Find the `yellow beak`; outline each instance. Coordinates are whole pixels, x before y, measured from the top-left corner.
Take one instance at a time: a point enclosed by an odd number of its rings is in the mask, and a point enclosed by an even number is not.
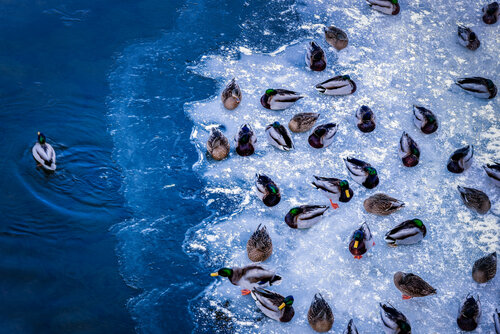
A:
[[[211,273],[210,276],[215,277],[219,275],[217,272],[213,272],[215,273]]]
[[[360,242],[356,240],[354,244],[354,248],[358,248],[359,243]]]
[[[280,311],[281,310],[286,306],[286,305],[287,304],[283,303],[278,307]]]
[[[37,132],[37,135],[40,135],[40,132]]]
[[[345,190],[345,194],[347,198],[350,198],[350,195],[348,190]]]

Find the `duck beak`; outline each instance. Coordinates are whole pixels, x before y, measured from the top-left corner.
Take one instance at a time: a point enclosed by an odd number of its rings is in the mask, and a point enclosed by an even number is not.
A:
[[[40,134],[40,132],[37,132],[38,137]]]
[[[358,248],[359,243],[360,242],[356,240],[354,244],[354,248]]]
[[[282,310],[286,305],[287,304],[283,303],[277,308],[280,310]]]
[[[214,277],[219,276],[218,272],[213,272],[215,273],[211,273],[210,276]]]
[[[347,198],[350,198],[350,195],[348,190],[345,190],[345,194]]]

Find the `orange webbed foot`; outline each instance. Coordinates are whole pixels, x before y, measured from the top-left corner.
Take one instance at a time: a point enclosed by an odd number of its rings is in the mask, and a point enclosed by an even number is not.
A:
[[[406,295],[402,295],[402,299],[404,300],[408,300],[412,298],[412,297]]]
[[[242,289],[241,292],[242,295],[247,295],[251,293],[251,291],[247,289]]]
[[[340,206],[336,203],[332,203],[334,202],[330,199],[330,202],[333,209],[338,209],[339,207]]]

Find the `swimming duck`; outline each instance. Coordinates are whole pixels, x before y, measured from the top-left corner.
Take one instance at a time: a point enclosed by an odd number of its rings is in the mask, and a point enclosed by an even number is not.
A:
[[[493,182],[497,187],[500,187],[500,163],[496,162],[493,164],[488,164],[483,166],[484,169],[486,173]]]
[[[438,122],[436,117],[434,113],[428,109],[423,107],[414,105],[413,107],[414,123],[424,134],[430,134],[434,132],[438,129]]]
[[[418,146],[416,142],[404,131],[400,139],[399,150],[399,155],[405,167],[413,167],[418,164],[420,155],[420,151]]]
[[[490,99],[494,98],[497,94],[497,88],[495,84],[494,84],[492,80],[480,77],[472,77],[468,78],[461,78],[457,79],[456,84],[467,92],[479,98]]]
[[[260,223],[257,228],[248,241],[246,246],[248,258],[254,262],[260,262],[264,261],[270,257],[272,253],[273,247],[272,241],[270,236],[267,231],[266,226],[262,226]]]
[[[311,112],[312,113],[299,113],[293,116],[288,125],[290,130],[293,132],[298,133],[309,131],[315,124],[320,115],[319,113],[315,113]]]
[[[458,28],[458,40],[461,45],[473,51],[479,48],[480,44],[480,42],[476,34],[469,28],[465,26],[459,25]]]
[[[323,124],[316,127],[309,137],[308,141],[311,147],[319,149],[320,148],[324,148],[328,146],[333,142],[333,138],[336,133],[338,129],[338,125],[334,123],[326,123],[328,124]]]
[[[490,254],[479,259],[474,263],[472,271],[472,276],[474,280],[478,283],[485,283],[489,281],[495,277],[497,269],[497,256],[496,251]]]
[[[339,206],[335,202],[342,202],[346,203],[350,201],[353,195],[353,192],[349,185],[348,181],[335,178],[330,178],[314,176],[315,180],[312,182],[313,186],[320,190],[326,198],[327,197],[330,201],[331,205],[336,210]]]
[[[336,96],[353,94],[356,90],[356,86],[355,82],[351,79],[349,75],[339,75],[325,81],[315,86],[318,92],[322,93],[326,95]]]
[[[222,92],[221,97],[224,107],[229,110],[233,110],[238,107],[241,101],[242,97],[242,93],[238,84],[236,82],[234,77],[231,81]]]
[[[294,300],[293,296],[289,296],[285,297],[277,293],[275,293],[266,289],[253,289],[251,292],[252,296],[255,301],[258,308],[267,316],[272,319],[276,320],[280,322],[289,322],[293,318],[294,314],[294,310],[292,305]]]
[[[412,219],[401,223],[385,234],[385,240],[388,244],[390,246],[406,245],[418,243],[420,241],[426,236],[426,227],[420,219]]]
[[[390,304],[388,302],[388,305],[380,303],[381,310],[380,313],[381,318],[384,328],[385,334],[411,334],[411,327],[409,322],[405,315],[396,309]]]
[[[353,319],[350,319],[350,320],[346,329],[343,334],[359,334],[359,333],[355,325],[354,324]]]
[[[263,202],[266,206],[271,207],[275,206],[280,202],[281,196],[279,187],[275,184],[273,180],[267,176],[263,174],[256,174],[256,192],[258,196]]]
[[[379,184],[379,180],[376,169],[371,166],[371,164],[365,162],[357,159],[348,157],[348,158],[344,160],[349,173],[355,182],[362,185],[368,189],[373,189]]]
[[[276,110],[283,110],[293,105],[297,101],[304,97],[293,91],[282,89],[267,89],[265,93],[261,98],[261,105],[267,109]]]
[[[472,331],[476,329],[482,312],[481,309],[481,304],[478,296],[475,298],[469,293],[461,304],[457,318],[457,323],[459,328],[465,331]]]
[[[349,250],[355,259],[361,259],[363,254],[365,254],[369,249],[375,245],[371,232],[367,223],[365,222],[352,234],[349,246]]]
[[[256,264],[252,264],[244,267],[222,268],[210,275],[213,277],[219,276],[223,277],[227,277],[232,284],[243,288],[242,295],[248,295],[252,289],[259,287],[263,287],[281,284],[281,277],[275,274],[275,272]]]
[[[323,71],[327,66],[325,54],[322,48],[318,44],[313,41],[311,41],[308,45],[306,49],[307,50],[305,58],[306,63],[308,67],[313,71]]]
[[[395,15],[399,14],[400,10],[400,6],[398,2],[398,0],[367,0],[368,3],[371,8],[377,11],[387,15]]]
[[[265,131],[269,142],[273,146],[284,151],[288,151],[294,148],[293,142],[287,129],[282,125],[278,122],[274,122],[266,127]]]
[[[497,3],[496,1],[492,3],[484,6],[482,10],[484,14],[482,18],[485,23],[488,24],[493,24],[497,22],[498,18],[500,15],[500,11],[498,1]]]
[[[500,312],[498,312],[498,309],[495,309],[495,311],[493,315],[494,324],[495,328],[496,334],[500,334]]]
[[[480,214],[484,214],[488,212],[491,207],[491,203],[487,194],[481,191],[476,189],[458,186],[457,188],[464,203],[470,209],[474,210]]]
[[[447,168],[449,172],[456,173],[461,173],[469,168],[472,164],[473,152],[474,154],[473,146],[469,145],[459,149],[454,152],[450,157],[448,161]]]
[[[237,134],[234,139],[237,144],[236,151],[240,156],[249,156],[253,154],[255,149],[254,146],[257,141],[257,138],[253,130],[249,124],[243,124],[240,128]]]
[[[367,133],[372,132],[375,128],[376,124],[375,123],[375,115],[369,107],[364,105],[360,107],[356,113],[356,118],[358,119],[357,126],[362,132]]]
[[[323,218],[323,214],[328,210],[328,206],[322,205],[303,205],[301,206],[292,208],[285,217],[285,221],[288,226],[292,228],[297,228],[302,229],[309,228],[316,224]]]
[[[435,289],[420,277],[411,273],[406,273],[398,271],[394,275],[394,283],[398,290],[400,290],[403,294],[402,299],[410,299],[414,297],[423,297],[436,294],[436,289]]]
[[[329,305],[320,293],[316,293],[308,311],[308,321],[311,327],[317,332],[326,332],[330,330],[334,322],[334,318],[333,313]]]
[[[212,128],[206,145],[207,146],[207,150],[212,157],[214,159],[219,161],[222,160],[228,156],[230,149],[229,141],[222,133],[219,129]]]
[[[52,172],[56,170],[56,155],[54,150],[52,146],[46,142],[46,137],[40,132],[38,132],[38,137],[36,142],[32,149],[32,154],[38,166],[41,166],[44,170]]]
[[[390,214],[400,209],[405,206],[405,203],[382,193],[377,193],[367,198],[364,202],[364,207],[367,212],[378,215],[385,216]]]
[[[348,43],[348,38],[346,33],[340,29],[333,26],[329,26],[324,28],[325,38],[328,44],[329,44],[339,51],[347,47]]]

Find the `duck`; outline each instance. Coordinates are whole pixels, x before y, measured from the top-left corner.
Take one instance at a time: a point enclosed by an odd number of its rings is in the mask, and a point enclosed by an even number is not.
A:
[[[482,12],[484,13],[482,17],[483,21],[487,24],[494,24],[497,22],[498,18],[500,15],[499,3],[495,1],[487,5],[486,5],[482,8]]]
[[[333,142],[333,138],[338,130],[338,124],[334,123],[326,123],[328,124],[323,124],[316,127],[311,134],[308,139],[308,143],[309,143],[311,147],[318,149],[320,148],[324,148],[328,146]]]
[[[395,247],[399,245],[408,245],[417,243],[421,241],[426,235],[426,227],[420,219],[413,219],[411,220],[407,220],[399,224],[388,232],[386,234],[384,239],[389,246]]]
[[[486,99],[493,99],[497,94],[497,88],[495,84],[494,84],[492,80],[481,77],[469,77],[467,78],[461,78],[457,79],[456,84],[468,93],[473,95],[476,97]]]
[[[56,170],[56,155],[54,150],[52,146],[46,142],[46,138],[44,134],[40,132],[37,133],[38,136],[37,141],[32,149],[32,154],[38,166],[42,167],[45,171],[52,172]]]
[[[483,192],[479,190],[472,188],[457,186],[457,188],[464,203],[467,207],[481,214],[485,214],[489,211],[491,207],[491,203],[488,196]]]
[[[488,255],[481,258],[476,261],[473,266],[472,272],[472,276],[474,280],[478,283],[485,283],[489,281],[495,277],[497,269],[497,256],[496,251]]]
[[[281,198],[280,189],[272,179],[267,176],[263,174],[256,174],[256,181],[255,186],[257,195],[263,202],[266,206],[271,207],[275,206],[279,203]]]
[[[409,322],[405,315],[396,309],[390,304],[384,304],[380,303],[381,310],[380,315],[384,328],[385,334],[411,334],[411,327]]]
[[[304,97],[298,93],[293,91],[282,89],[267,89],[264,94],[261,98],[261,103],[264,108],[274,110],[283,110],[288,108],[292,106],[296,102]]]
[[[355,325],[354,324],[353,319],[350,319],[350,320],[345,331],[344,330],[343,334],[359,334],[359,333]]]
[[[399,14],[400,10],[400,6],[398,2],[398,0],[367,0],[368,3],[371,8],[377,11],[387,15],[395,15]]]
[[[413,116],[414,116],[413,120],[416,127],[420,129],[424,134],[432,134],[437,130],[439,125],[437,119],[436,115],[430,110],[424,107],[415,105],[413,107]]]
[[[208,139],[206,144],[208,153],[212,156],[213,159],[219,161],[224,159],[228,156],[230,149],[229,141],[222,133],[219,129],[212,128]]]
[[[375,243],[368,224],[365,222],[352,234],[349,245],[349,250],[355,259],[361,259],[364,254],[372,247],[375,246]]]
[[[363,105],[357,110],[356,115],[357,120],[358,118],[357,124],[357,128],[364,133],[368,133],[373,131],[374,130],[376,126],[375,121],[375,115],[371,109],[367,106]]]
[[[333,26],[329,26],[324,28],[325,38],[328,44],[329,44],[339,51],[347,47],[348,43],[348,38],[346,33],[340,29]]]
[[[473,51],[479,48],[480,44],[480,42],[476,34],[469,28],[465,26],[459,24],[458,29],[458,40],[460,44],[468,49]]]
[[[420,152],[418,144],[404,131],[400,139],[399,150],[399,155],[405,167],[412,167],[416,166],[419,162]]]
[[[319,113],[309,112],[307,113],[299,113],[294,115],[291,120],[290,120],[288,125],[290,130],[295,133],[300,133],[308,131],[314,126],[316,122],[320,115]]]
[[[474,152],[472,145],[468,145],[455,151],[450,157],[448,161],[447,168],[450,172],[458,174],[463,172],[469,168],[472,164],[472,160]]]
[[[242,93],[240,88],[238,84],[236,83],[235,78],[233,78],[223,91],[221,95],[221,97],[224,107],[229,110],[233,110],[238,107],[241,101],[242,97]]]
[[[241,156],[249,156],[253,154],[255,150],[255,145],[257,141],[257,138],[252,128],[249,124],[243,124],[240,128],[234,139],[237,145],[236,152]]]
[[[403,293],[402,300],[410,299],[416,297],[423,297],[436,294],[436,290],[419,276],[412,273],[406,273],[398,271],[394,275],[394,283],[397,289]]]
[[[269,142],[271,145],[281,150],[286,151],[293,150],[294,146],[292,139],[287,129],[282,125],[278,122],[274,122],[266,127],[265,131]]]
[[[474,297],[473,295],[469,293],[461,304],[459,310],[457,318],[457,324],[460,329],[464,331],[472,331],[476,329],[482,312],[481,307],[479,296]]]
[[[266,226],[262,226],[260,223],[257,228],[248,241],[246,246],[248,258],[253,262],[260,262],[264,261],[270,257],[272,253],[273,249],[272,239],[271,238],[267,231]]]
[[[321,191],[323,195],[329,199],[331,204],[332,208],[336,209],[340,206],[335,202],[340,202],[347,203],[352,199],[353,195],[353,191],[349,186],[348,181],[335,178],[331,178],[323,177],[313,176],[316,180],[311,183],[315,188]]]
[[[222,268],[217,271],[210,274],[213,277],[221,276],[222,277],[227,277],[232,284],[243,288],[241,292],[244,295],[248,295],[252,289],[259,287],[266,287],[280,284],[282,279],[280,276],[276,275],[274,271],[265,268],[257,264],[252,264],[244,267]]]
[[[387,195],[383,193],[377,193],[367,198],[364,202],[364,207],[367,212],[381,216],[385,216],[395,212],[399,210],[406,205],[401,201]]]
[[[493,315],[494,326],[495,328],[496,334],[500,334],[500,312],[496,308],[495,311]]]
[[[289,322],[293,318],[295,313],[292,305],[294,300],[293,296],[289,295],[290,296],[284,297],[279,294],[266,289],[259,288],[251,290],[251,294],[258,308],[268,317],[274,320],[281,322]]]
[[[287,214],[284,220],[288,226],[295,229],[305,229],[311,227],[320,221],[323,217],[324,213],[328,210],[328,206],[322,205],[304,205],[292,208]]]
[[[332,328],[334,321],[334,316],[330,306],[322,296],[320,293],[316,293],[308,311],[307,319],[310,325],[316,332],[328,332]]]
[[[487,164],[483,166],[483,167],[485,171],[488,176],[497,187],[500,187],[500,163],[496,162],[493,164]]]
[[[311,41],[307,46],[306,51],[305,62],[306,60],[307,67],[313,71],[323,71],[326,67],[327,63],[325,53],[321,47],[315,42]]]
[[[368,189],[373,189],[379,184],[379,180],[378,175],[376,169],[371,166],[371,164],[365,162],[354,158],[346,157],[348,158],[344,159],[347,168],[350,175],[354,181]]]
[[[353,94],[356,90],[356,86],[355,82],[351,79],[349,75],[340,75],[329,79],[316,85],[315,87],[320,93],[333,96],[348,95]]]

